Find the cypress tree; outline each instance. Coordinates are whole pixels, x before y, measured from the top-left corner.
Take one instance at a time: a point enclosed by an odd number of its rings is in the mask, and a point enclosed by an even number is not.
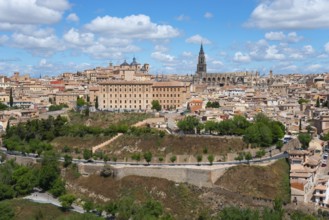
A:
[[[98,101],[98,96],[96,96],[95,104],[95,108],[98,109],[99,106]]]
[[[10,107],[14,106],[13,105],[13,92],[11,87],[10,90],[10,98],[9,103],[10,101]]]

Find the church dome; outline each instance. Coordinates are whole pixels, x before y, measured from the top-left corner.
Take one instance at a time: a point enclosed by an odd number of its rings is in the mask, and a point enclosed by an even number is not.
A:
[[[132,63],[129,65],[133,66],[140,65],[136,60],[136,58],[134,56]]]
[[[129,65],[126,61],[125,59],[124,62],[119,66],[129,66]]]

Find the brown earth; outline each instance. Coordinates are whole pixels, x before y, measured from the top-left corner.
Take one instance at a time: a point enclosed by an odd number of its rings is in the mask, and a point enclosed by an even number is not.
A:
[[[243,195],[261,198],[270,199],[281,198],[288,203],[290,200],[289,170],[289,165],[286,161],[282,159],[269,166],[255,166],[241,165],[229,168],[229,169],[221,178],[217,180],[215,184],[226,189],[230,191],[239,193]]]
[[[91,113],[88,117],[82,114],[75,112],[70,112],[68,113],[69,119],[71,124],[84,125],[95,127],[106,128],[110,125],[115,124],[122,123],[127,125],[130,126],[140,121],[142,121],[153,116],[152,114],[142,113],[123,113],[101,112],[95,112]]]
[[[62,150],[64,146],[68,146],[72,148],[72,149],[76,148],[83,149],[87,148],[90,149],[95,146],[104,142],[112,138],[110,137],[112,136],[98,136],[86,135],[83,137],[76,137],[68,136],[58,137],[51,141],[51,143],[55,149],[62,151],[60,150]]]
[[[134,151],[139,152],[144,152],[149,151],[155,156],[164,156],[168,154],[181,155],[196,155],[205,153],[203,149],[207,149],[207,154],[221,155],[225,155],[231,152],[239,152],[248,147],[247,146],[240,137],[197,136],[189,136],[185,135],[183,136],[165,135],[162,139],[159,135],[146,134],[142,136],[134,136],[125,134],[113,142],[108,146],[103,149],[109,153],[113,153],[122,158],[126,157],[130,157]]]
[[[154,178],[149,178],[134,176],[130,176],[123,178],[120,180],[116,180],[111,177],[104,178],[98,175],[94,175],[87,177],[72,178],[68,172],[67,181],[69,186],[69,190],[83,198],[86,197],[91,197],[96,201],[100,203],[105,203],[104,200],[109,201],[116,201],[124,196],[128,196],[133,198],[138,202],[144,202],[148,199],[152,198],[162,203],[166,211],[172,213],[175,217],[175,219],[193,219],[205,208],[202,202],[198,197],[199,193],[194,192],[191,187],[185,184],[177,184],[166,179]]]

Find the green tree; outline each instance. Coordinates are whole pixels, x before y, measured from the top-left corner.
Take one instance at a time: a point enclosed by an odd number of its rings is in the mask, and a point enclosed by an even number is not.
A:
[[[13,208],[9,203],[5,202],[0,202],[0,219],[3,220],[10,220],[14,219],[15,215],[14,209]]]
[[[66,194],[61,196],[60,195],[59,200],[63,209],[66,210],[70,209],[73,203],[76,199],[76,197],[72,194]]]
[[[12,183],[13,186],[15,191],[20,195],[25,195],[31,192],[33,188],[37,185],[37,179],[33,172],[33,170],[28,168],[29,167],[21,166],[14,170],[13,174],[12,175],[13,182]]]
[[[322,139],[325,141],[328,141],[329,139],[329,132],[327,132],[323,137]]]
[[[252,156],[250,152],[247,152],[245,155],[245,159],[248,161],[252,159]]]
[[[0,201],[2,200],[11,199],[15,197],[15,192],[11,186],[9,185],[4,184],[0,182]]]
[[[87,212],[89,212],[94,209],[94,203],[92,201],[88,200],[86,201],[85,201],[83,205],[83,209]]]
[[[99,105],[98,100],[98,96],[96,96],[95,101],[95,108],[98,109]]]
[[[299,104],[301,105],[309,102],[309,100],[302,98],[301,97],[298,101]]]
[[[44,152],[43,157],[41,163],[41,167],[39,173],[38,180],[39,178],[39,185],[42,189],[47,190],[51,189],[55,181],[59,176],[60,175],[59,162],[58,163],[59,156],[55,153],[51,151],[47,152]]]
[[[0,110],[3,110],[1,111],[6,110],[8,109],[8,106],[2,102],[0,102]]]
[[[211,154],[210,155],[209,154],[207,158],[210,164],[211,165],[212,165],[214,160],[214,156],[215,155]]]
[[[65,181],[62,180],[61,177],[59,177],[54,181],[53,185],[49,191],[53,196],[58,197],[65,194],[66,192],[65,185]]]
[[[262,150],[258,150],[256,153],[256,157],[258,158],[262,158],[261,157],[265,156],[266,153],[264,149],[260,149]]]
[[[13,98],[13,90],[14,89],[10,88],[10,94],[9,101],[10,107],[13,107],[13,101],[14,103]]]
[[[152,153],[149,151],[148,151],[144,153],[144,157],[145,161],[149,164],[151,162],[152,158]]]
[[[206,121],[204,125],[204,127],[207,132],[209,131],[210,134],[212,134],[212,131],[216,130],[217,124],[215,121],[209,120],[210,121]]]
[[[298,135],[298,138],[301,144],[302,144],[302,148],[305,149],[307,149],[309,145],[309,144],[312,139],[311,135],[307,133],[302,133]]]
[[[320,107],[320,100],[318,96],[316,102],[315,107]]]
[[[89,160],[92,156],[92,150],[86,149],[84,149],[83,152],[83,157],[85,160]]]
[[[276,144],[276,148],[280,150],[280,152],[283,146],[284,145],[282,140],[278,140]]]
[[[161,106],[159,101],[157,100],[152,100],[151,105],[152,105],[151,109],[153,109],[157,111],[161,111]]]
[[[173,164],[177,159],[178,158],[174,155],[170,157],[170,160]]]
[[[86,104],[85,100],[81,97],[81,99],[78,95],[77,100],[77,107],[81,107],[85,105]]]
[[[197,159],[198,164],[200,164],[200,162],[201,162],[203,158],[202,159],[202,155],[197,155],[196,159]]]
[[[65,154],[64,157],[64,161],[63,166],[66,167],[67,167],[71,164],[72,164],[73,159],[72,156]]]

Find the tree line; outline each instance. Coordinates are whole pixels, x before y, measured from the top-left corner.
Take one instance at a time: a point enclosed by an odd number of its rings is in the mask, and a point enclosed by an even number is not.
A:
[[[182,120],[177,123],[178,128],[185,133],[189,134],[193,134],[197,133],[200,134],[202,130],[209,134],[226,135],[232,135],[243,136],[243,140],[247,143],[256,146],[266,147],[279,142],[283,137],[285,133],[285,126],[281,122],[272,120],[263,114],[259,113],[254,117],[254,121],[252,123],[247,120],[244,116],[236,115],[232,119],[224,120],[220,122],[211,121],[211,120],[201,123],[199,119],[195,117],[191,116],[187,116]]]

